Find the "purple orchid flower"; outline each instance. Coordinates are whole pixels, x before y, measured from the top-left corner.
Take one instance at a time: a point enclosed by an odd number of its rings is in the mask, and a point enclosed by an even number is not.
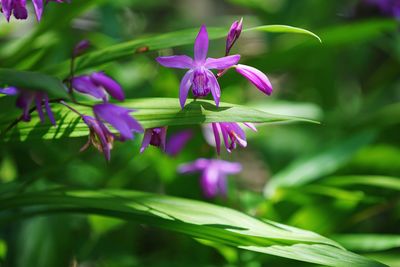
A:
[[[44,119],[43,105],[51,123],[54,125],[56,124],[55,119],[50,107],[49,99],[46,93],[40,92],[36,92],[25,90],[21,90],[15,87],[8,87],[6,88],[0,89],[0,93],[8,95],[18,95],[16,103],[17,107],[23,110],[23,113],[21,117],[23,121],[29,122],[31,118],[30,113],[31,106],[34,100],[38,114],[41,122],[44,123],[45,117]]]
[[[219,84],[214,74],[209,69],[225,69],[237,64],[240,58],[240,55],[235,55],[214,59],[216,58],[207,58],[207,56],[209,41],[207,30],[205,25],[202,25],[195,41],[194,48],[194,59],[191,58],[185,55],[179,55],[163,57],[159,57],[156,59],[158,63],[166,67],[182,69],[189,69],[181,80],[179,96],[180,104],[183,109],[188,96],[189,89],[192,88],[193,97],[205,97],[211,92],[217,107],[219,104],[221,92]]]
[[[223,139],[226,149],[230,154],[237,146],[237,144],[243,147],[247,147],[246,135],[243,129],[239,125],[238,123],[232,122],[224,122],[220,123],[210,123],[213,131],[217,153],[220,154],[221,140],[221,134]],[[253,123],[242,123],[246,126],[254,131],[257,131]]]
[[[143,153],[144,151],[150,144],[154,146],[159,147],[164,151],[166,146],[166,139],[167,127],[156,127],[158,128],[154,128],[146,129],[144,135],[142,143],[140,150],[140,153]]]
[[[236,71],[247,79],[262,92],[268,95],[271,95],[273,90],[272,85],[268,78],[264,73],[257,69],[253,67],[245,65],[239,64],[235,66]]]
[[[87,149],[91,143],[98,151],[104,154],[106,160],[110,162],[111,154],[111,150],[113,146],[114,136],[104,124],[100,121],[90,116],[82,115],[82,118],[89,128],[90,132],[89,136],[88,141],[80,150],[81,152]]]
[[[95,72],[90,75],[86,75],[74,77],[71,82],[73,88],[77,91],[81,93],[86,94],[98,99],[101,99],[106,102],[108,101],[108,93],[114,98],[122,102],[125,98],[124,93],[121,86],[114,80],[110,77],[106,75],[102,72]]]
[[[226,54],[224,55],[228,56],[230,52],[231,49],[236,41],[239,37],[241,33],[243,25],[243,18],[241,18],[240,21],[234,21],[229,30],[226,42]]]
[[[227,182],[226,178],[228,174],[235,174],[239,173],[242,169],[241,164],[232,162],[222,161],[224,160],[208,159],[201,158],[191,163],[178,166],[178,172],[183,173],[202,172],[200,183],[205,197],[210,198],[214,197],[218,195],[226,195],[227,187]]]
[[[2,11],[8,22],[10,19],[11,15],[15,15],[13,16],[17,19],[23,20],[28,18],[28,14],[26,6],[26,0],[0,0],[0,2],[2,6]],[[37,20],[40,21],[42,16],[43,12],[44,5],[43,0],[32,0],[33,5],[34,7]],[[47,3],[51,1],[59,3],[65,2],[69,2],[70,1],[59,0],[47,0],[46,3]]]
[[[98,104],[93,107],[93,110],[97,119],[108,123],[118,130],[120,134],[120,141],[124,141],[128,139],[133,139],[133,132],[143,133],[143,129],[141,125],[132,117],[128,114],[136,110],[121,107],[113,104],[107,103]]]
[[[168,155],[173,156],[174,156],[178,155],[183,148],[192,137],[194,133],[190,130],[185,130],[180,132],[179,132],[171,136],[168,140],[165,151]]]

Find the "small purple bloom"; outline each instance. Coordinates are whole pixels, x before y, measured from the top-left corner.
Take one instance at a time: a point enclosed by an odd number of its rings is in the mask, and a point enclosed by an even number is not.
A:
[[[54,125],[56,124],[55,119],[50,107],[49,100],[47,94],[41,92],[37,92],[25,90],[21,90],[15,87],[8,87],[6,88],[0,89],[0,93],[8,95],[18,95],[16,103],[17,107],[23,110],[22,119],[24,121],[30,121],[31,118],[30,113],[31,106],[34,100],[38,114],[41,122],[43,123],[45,119],[44,117],[43,106],[51,123]]]
[[[140,153],[143,153],[144,151],[150,144],[154,146],[159,147],[164,151],[166,146],[166,139],[167,127],[156,127],[158,128],[154,128],[146,129],[144,135],[142,143],[140,150]]]
[[[168,140],[165,151],[168,155],[172,156],[176,156],[181,151],[188,141],[192,138],[193,134],[194,133],[190,130],[186,130],[177,133],[171,136]]]
[[[120,135],[120,140],[124,141],[128,139],[133,139],[133,132],[137,132],[142,133],[143,129],[141,125],[132,117],[128,114],[134,111],[133,109],[129,109],[112,104],[108,103],[104,103],[102,104],[98,104],[93,107],[93,110],[98,120],[106,122],[113,126],[117,130],[119,131]]]
[[[90,46],[90,41],[86,40],[82,40],[75,46],[73,52],[73,56],[75,57],[84,53]]]
[[[124,93],[121,86],[115,81],[110,77],[101,72],[95,72],[90,75],[86,75],[74,77],[71,82],[73,88],[77,91],[81,93],[90,95],[95,98],[100,99],[104,101],[108,101],[108,97],[107,93],[117,100],[122,101],[125,99]]]
[[[227,36],[226,45],[226,56],[229,55],[231,49],[236,41],[239,37],[241,33],[243,25],[243,18],[241,18],[240,21],[234,21],[230,28],[230,29]]]
[[[188,164],[184,164],[179,166],[178,171],[181,173],[202,172],[200,183],[205,197],[210,198],[214,197],[218,195],[226,195],[227,187],[227,183],[226,178],[228,174],[235,174],[239,173],[242,169],[241,164],[232,162],[222,161],[224,160],[208,159],[200,158],[193,162]]]
[[[232,122],[223,122],[221,123],[211,123],[212,128],[215,140],[216,149],[218,154],[220,154],[221,140],[221,134],[224,141],[225,147],[230,154],[232,150],[236,148],[237,144],[243,147],[247,147],[246,135],[243,129],[239,125],[238,123]],[[244,123],[244,125],[248,127],[254,131],[256,130],[255,126],[251,123]]]
[[[28,14],[26,6],[26,0],[0,0],[0,2],[2,6],[2,11],[8,22],[10,19],[11,15],[14,15],[15,19],[19,19],[23,20],[28,18]],[[42,16],[43,12],[44,5],[43,0],[32,0],[33,5],[35,10],[35,14],[38,21],[40,21]],[[46,3],[50,1],[53,1],[59,3],[66,2],[63,0],[47,0]],[[65,1],[68,2],[70,1]]]
[[[247,79],[262,92],[270,96],[273,90],[272,85],[267,76],[259,70],[253,67],[245,65],[239,64],[235,66],[236,71]]]
[[[104,124],[100,121],[90,116],[83,115],[82,118],[89,128],[90,132],[88,142],[82,147],[80,151],[86,150],[89,146],[91,144],[99,151],[104,154],[106,160],[109,161],[111,156],[111,150],[113,146],[114,136]]]
[[[219,106],[220,94],[221,96],[220,87],[214,74],[209,69],[227,69],[238,63],[241,55],[235,55],[214,59],[216,58],[207,58],[209,39],[205,24],[200,29],[195,41],[194,48],[194,59],[191,58],[185,55],[181,55],[162,57],[157,58],[158,63],[166,67],[182,69],[189,69],[181,80],[179,97],[182,110],[187,98],[190,87],[195,98],[196,97],[202,97],[207,96],[211,91],[217,107]]]

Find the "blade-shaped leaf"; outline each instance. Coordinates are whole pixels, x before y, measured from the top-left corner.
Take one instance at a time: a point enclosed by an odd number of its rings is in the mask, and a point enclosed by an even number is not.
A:
[[[349,175],[347,176],[341,176],[329,177],[324,179],[324,183],[335,186],[347,186],[360,185],[364,185],[383,188],[387,189],[400,191],[400,177],[379,176],[375,175]]]
[[[60,80],[51,76],[36,72],[25,71],[21,71],[9,69],[0,69],[0,86],[13,86],[27,90],[42,91],[48,93],[49,96],[58,97],[67,97],[67,91],[65,87]]]
[[[338,235],[333,236],[333,239],[339,242],[347,248],[352,250],[370,252],[381,251],[400,247],[400,235],[378,234],[344,234]]]
[[[316,122],[308,119],[287,116],[275,115],[254,109],[232,104],[224,103],[220,103],[219,109],[214,105],[212,101],[204,100],[196,100],[187,104],[182,111],[178,99],[170,98],[145,98],[143,99],[129,100],[124,102],[122,106],[139,110],[131,114],[146,128],[159,127],[159,126],[190,125],[202,123],[219,122],[243,122],[266,123],[289,122],[301,121],[310,122]],[[20,122],[8,135],[8,139],[17,139],[24,140],[30,137],[49,139],[55,139],[63,137],[71,137],[84,136],[88,134],[88,127],[77,115],[61,105],[54,105],[53,111],[58,122],[57,127],[50,124],[42,124],[36,115],[32,116],[32,120],[28,123]],[[81,114],[92,115],[89,107],[74,106]],[[4,129],[9,125],[10,121],[0,121],[1,128]]]
[[[194,43],[195,38],[198,32],[198,29],[188,29],[185,30],[162,34],[155,35],[155,36],[139,38],[134,40],[125,42],[83,55],[76,60],[76,68],[78,72],[86,69],[104,64],[113,61],[128,57],[136,53],[140,53],[150,51],[154,51],[162,49],[180,46]],[[243,30],[248,32],[255,31],[262,31],[288,33],[296,33],[307,34],[321,40],[318,36],[309,31],[294,27],[283,25],[267,25]],[[62,78],[68,75],[69,67],[69,62],[67,61],[57,65],[45,68],[44,71],[58,76]],[[216,39],[226,37],[228,31],[227,29],[210,27],[207,29],[210,39]]]
[[[21,208],[35,207],[34,213],[63,212],[80,212],[103,215],[130,220],[187,234],[191,236],[245,249],[303,261],[333,266],[386,266],[379,263],[347,251],[333,241],[315,233],[268,221],[263,222],[235,210],[198,201],[124,190],[80,191],[76,190],[64,191],[54,191],[27,193],[8,198],[3,198],[0,202],[0,210],[7,211],[18,208],[19,212],[25,212],[28,216],[30,210]]]
[[[300,159],[295,162],[273,176],[268,184],[267,183],[264,189],[264,194],[269,197],[273,195],[278,187],[284,187],[299,186],[334,172],[350,159],[359,149],[368,144],[374,139],[375,133],[366,131],[355,135],[351,138],[340,143],[331,148],[311,156]]]

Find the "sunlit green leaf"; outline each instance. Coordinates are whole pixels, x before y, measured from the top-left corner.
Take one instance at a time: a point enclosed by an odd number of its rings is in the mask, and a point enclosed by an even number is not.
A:
[[[342,234],[340,235],[336,235],[332,238],[347,248],[352,250],[359,251],[370,252],[386,250],[400,247],[400,235],[376,234]]]

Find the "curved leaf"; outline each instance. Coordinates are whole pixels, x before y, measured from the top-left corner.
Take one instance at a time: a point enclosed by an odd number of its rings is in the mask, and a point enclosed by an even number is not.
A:
[[[51,76],[36,72],[25,71],[21,71],[10,69],[0,69],[0,87],[7,86],[13,86],[24,89],[29,90],[42,91],[48,93],[49,96],[58,97],[67,97],[67,90],[60,80]]]
[[[196,100],[188,103],[182,111],[177,98],[145,98],[144,99],[128,100],[123,103],[123,106],[139,110],[131,114],[146,128],[149,128],[170,125],[168,126],[181,125],[192,125],[201,123],[220,122],[243,122],[266,123],[291,122],[302,121],[315,123],[315,121],[296,117],[276,115],[254,109],[232,104],[224,103],[220,103],[219,109],[214,105],[212,101],[204,100]],[[16,139],[23,140],[30,138],[57,139],[63,137],[71,137],[84,136],[88,135],[88,127],[77,115],[61,105],[54,105],[53,111],[57,119],[58,123],[55,127],[50,124],[42,124],[37,116],[33,113],[32,120],[28,123],[21,122],[8,134],[7,139]],[[92,111],[88,107],[78,106],[73,107],[83,114],[91,115]],[[5,130],[10,123],[8,119],[7,121],[0,121],[0,127]]]
[[[400,235],[378,234],[342,234],[340,235],[336,235],[331,238],[339,242],[347,248],[358,251],[369,252],[381,251],[400,247]]]
[[[34,207],[34,213],[65,212],[81,212],[93,214],[99,214],[147,224],[187,234],[193,237],[212,241],[227,245],[293,259],[332,266],[386,266],[379,263],[347,251],[335,242],[312,232],[268,221],[263,222],[235,210],[198,201],[184,199],[140,192],[121,190],[84,191],[75,190],[64,191],[54,191],[27,193],[8,198],[3,198],[0,202],[0,211],[8,211],[17,208],[19,212],[29,215],[30,208]]]
[[[314,33],[305,29],[300,28],[286,25],[263,25],[265,26],[260,26],[251,28],[244,30],[244,32],[249,31],[261,31],[277,33],[290,33],[303,34],[311,36],[315,38],[321,43],[322,43],[322,41],[320,37]]]

